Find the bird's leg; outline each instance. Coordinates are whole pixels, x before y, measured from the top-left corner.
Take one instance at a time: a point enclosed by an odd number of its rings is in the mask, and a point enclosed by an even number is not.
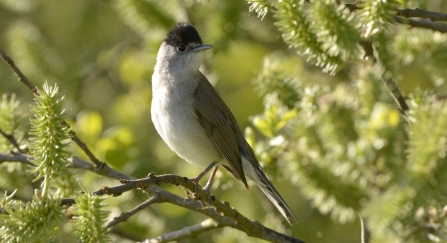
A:
[[[218,166],[215,166],[205,186],[203,189],[207,194],[208,196],[209,202],[211,205],[213,201],[211,195],[210,190],[212,185],[214,181],[214,177],[218,169]]]
[[[196,184],[200,181],[200,180],[210,169],[214,167],[217,163],[215,160],[214,162],[213,162],[202,171],[198,176],[197,176],[189,179],[192,181]]]
[[[219,162],[214,161],[207,167],[197,176],[193,178],[190,178],[190,179],[195,185],[195,192],[193,196],[197,196],[198,188],[198,183],[203,176],[212,168]]]

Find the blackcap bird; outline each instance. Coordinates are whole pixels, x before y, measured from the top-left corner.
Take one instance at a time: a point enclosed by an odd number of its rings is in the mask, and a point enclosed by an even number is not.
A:
[[[272,184],[256,158],[254,152],[245,139],[241,130],[233,114],[204,75],[198,70],[202,60],[201,52],[212,47],[211,45],[203,44],[199,34],[193,26],[187,23],[179,23],[167,35],[159,50],[156,64],[152,78],[152,87],[153,95],[151,111],[152,120],[158,133],[170,148],[179,156],[188,162],[208,168],[196,178],[196,183],[209,170],[214,167],[212,177],[220,164],[229,171],[248,188],[246,177],[250,178],[262,191],[281,213],[289,223],[297,222],[297,218]]]

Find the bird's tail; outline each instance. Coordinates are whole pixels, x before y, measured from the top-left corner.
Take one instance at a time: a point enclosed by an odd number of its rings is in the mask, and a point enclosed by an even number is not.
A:
[[[290,224],[298,222],[296,217],[290,208],[285,201],[278,192],[271,182],[258,162],[254,163],[250,163],[243,155],[242,160],[245,174],[256,184],[267,197],[286,219]]]

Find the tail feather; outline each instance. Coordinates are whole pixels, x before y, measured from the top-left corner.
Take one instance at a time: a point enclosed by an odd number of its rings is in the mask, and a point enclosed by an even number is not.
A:
[[[242,162],[245,174],[256,184],[272,203],[286,219],[291,225],[298,222],[296,217],[290,208],[285,201],[278,192],[271,182],[258,162],[254,163],[250,163],[243,155],[242,158]]]
[[[276,190],[274,187],[265,187],[262,185],[258,185],[258,186],[261,190],[286,219],[287,220],[289,224],[297,223],[298,222],[296,217],[284,200]]]

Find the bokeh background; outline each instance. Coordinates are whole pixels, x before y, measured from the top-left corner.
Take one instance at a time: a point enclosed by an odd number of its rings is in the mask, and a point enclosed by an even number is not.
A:
[[[158,49],[168,30],[179,22],[191,22],[198,30],[204,43],[214,45],[212,49],[207,51],[202,70],[231,109],[243,129],[252,126],[252,117],[263,112],[264,107],[253,81],[261,71],[266,56],[276,56],[290,76],[299,77],[303,83],[318,84],[334,87],[342,82],[350,83],[348,77],[350,70],[342,70],[335,76],[323,73],[320,68],[309,64],[284,42],[275,25],[276,21],[269,12],[262,20],[255,12],[249,12],[249,6],[246,1],[238,0],[218,1],[214,0],[183,1],[129,0],[90,1],[84,0],[0,0],[0,48],[8,54],[35,85],[41,87],[43,83],[57,84],[65,97],[64,104],[69,122],[80,138],[84,140],[99,158],[123,173],[141,178],[152,172],[156,174],[173,173],[189,177],[197,175],[201,169],[182,161],[163,142],[154,129],[150,116],[151,90],[151,77]],[[343,224],[311,206],[313,201],[301,195],[301,189],[291,184],[276,168],[274,163],[264,164],[271,179],[297,216],[300,224],[290,227],[254,186],[248,192],[243,185],[224,171],[219,172],[212,192],[220,199],[226,201],[250,218],[258,220],[277,230],[290,233],[307,242],[360,242],[360,223],[358,218]],[[172,205],[162,204],[152,206],[118,226],[118,231],[125,235],[132,235],[133,239],[143,239],[191,225],[203,220],[204,216]],[[427,72],[417,61],[400,66],[396,80],[404,93],[410,93],[416,88],[434,90],[438,95],[447,92],[443,79],[424,82]],[[31,92],[22,84],[18,82],[14,74],[6,64],[0,64],[0,94],[16,94],[24,114],[30,115],[29,104],[33,99]],[[232,229],[218,229],[184,242],[260,242]],[[112,217],[137,205],[147,196],[137,190],[106,201]],[[91,190],[118,183],[87,172],[77,172],[78,183]],[[25,181],[12,183],[3,170],[0,188],[4,191],[19,187],[18,195],[25,198],[31,196],[33,188]],[[438,0],[420,1],[428,9],[447,13],[447,2]],[[163,189],[183,196],[183,189],[164,184]],[[73,153],[87,160],[83,152],[73,146]],[[261,140],[265,137],[254,129],[256,139]],[[126,242],[118,234],[115,242]],[[69,243],[70,238],[62,239]]]

